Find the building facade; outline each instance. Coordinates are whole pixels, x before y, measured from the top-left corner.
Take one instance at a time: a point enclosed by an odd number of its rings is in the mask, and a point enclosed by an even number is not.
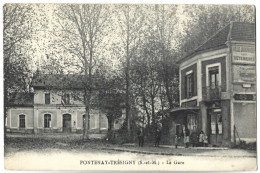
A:
[[[188,56],[180,60],[179,72],[180,90],[180,107],[170,111],[171,123],[170,135],[171,143],[175,142],[174,137],[176,133],[181,139],[186,128],[189,130],[190,140],[197,140],[199,132],[203,131],[208,137],[209,145],[216,146],[230,146],[242,140],[248,142],[255,142],[257,133],[256,122],[256,67],[255,44],[255,24],[251,23],[245,23],[233,22],[218,32],[197,49]]]
[[[6,124],[7,132],[36,133],[83,133],[83,130],[88,130],[89,137],[98,138],[102,138],[106,136],[108,129],[108,120],[106,115],[97,106],[93,105],[90,111],[90,115],[86,117],[86,108],[83,101],[84,100],[83,95],[82,83],[74,81],[71,81],[69,87],[63,87],[68,85],[64,85],[64,80],[71,80],[67,78],[60,79],[60,76],[50,75],[46,75],[39,77],[33,79],[32,85],[34,92],[30,94],[22,94],[20,93],[16,94],[13,105],[8,110],[8,115],[6,119]],[[120,128],[124,119],[124,113],[122,113],[122,117],[115,121],[114,128],[116,130]]]

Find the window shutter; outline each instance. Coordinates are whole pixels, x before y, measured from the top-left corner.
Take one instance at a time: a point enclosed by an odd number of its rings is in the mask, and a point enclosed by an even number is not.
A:
[[[190,95],[194,96],[195,95],[195,91],[194,78],[194,73],[191,73],[191,88],[192,94]]]
[[[187,98],[187,76],[185,76],[184,85],[184,98]]]

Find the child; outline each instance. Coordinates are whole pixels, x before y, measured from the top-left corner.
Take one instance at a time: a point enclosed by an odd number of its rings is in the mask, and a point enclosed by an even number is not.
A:
[[[205,148],[206,147],[208,147],[208,137],[205,133],[204,135],[204,139],[203,140]]]
[[[202,148],[203,144],[204,136],[204,131],[203,133],[202,129],[199,135],[199,146],[201,146]]]

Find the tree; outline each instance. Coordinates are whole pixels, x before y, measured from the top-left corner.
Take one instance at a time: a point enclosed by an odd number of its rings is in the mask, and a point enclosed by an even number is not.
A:
[[[116,76],[117,77],[109,78],[103,78],[103,80],[99,82],[100,87],[99,88],[99,93],[98,98],[99,108],[106,114],[108,121],[108,139],[110,140],[114,140],[114,123],[118,118],[122,117],[122,113],[124,108],[125,108],[124,99],[124,93],[123,86],[121,82],[122,80],[121,78]]]
[[[174,49],[174,42],[176,29],[178,21],[178,17],[176,15],[177,9],[177,5],[170,5],[165,7],[165,5],[160,5],[162,6],[155,5],[155,20],[154,20],[156,28],[155,27],[155,32],[157,32],[157,38],[160,43],[161,58],[159,63],[158,68],[160,79],[163,84],[160,90],[161,94],[161,98],[165,96],[167,99],[168,104],[167,107],[172,108],[178,106],[178,69],[176,63],[177,58],[174,54],[173,47]],[[166,91],[162,93],[161,91]]]
[[[4,40],[3,44],[4,62],[4,117],[5,115],[4,122],[7,115],[7,110],[10,105],[15,97],[11,97],[11,93],[24,92],[29,92],[29,87],[31,71],[30,66],[29,68],[30,60],[29,61],[30,54],[28,40],[32,37],[33,31],[33,26],[30,19],[34,12],[32,6],[23,4],[5,4],[3,8],[3,36]]]
[[[131,130],[131,124],[132,120],[131,115],[131,85],[130,78],[131,58],[134,54],[137,48],[136,44],[141,38],[141,29],[144,23],[144,14],[142,10],[141,5],[121,5],[119,9],[120,11],[119,10],[118,20],[120,29],[119,36],[121,39],[123,46],[123,52],[124,52],[122,56],[125,58],[124,65],[125,79],[125,83],[126,89],[125,87],[126,95],[125,93],[126,115],[126,119],[128,132],[128,136],[130,139],[132,135]]]
[[[184,5],[185,9],[184,11],[187,15],[187,20],[183,26],[183,30],[184,30],[183,34],[180,34],[178,39],[179,41],[179,48],[178,55],[183,57],[183,56],[187,55],[192,51],[197,48],[218,31],[231,22],[255,22],[255,11],[254,6],[246,5],[224,5],[226,6],[220,5]]]
[[[152,125],[152,129],[156,129],[160,119],[157,112],[161,110],[172,108],[178,106],[178,69],[176,65],[176,58],[172,49],[174,42],[174,31],[177,19],[175,16],[175,12],[177,8],[175,5],[164,7],[164,5],[160,6],[157,5],[153,6],[147,6],[146,11],[148,14],[146,18],[147,22],[143,29],[144,38],[142,42],[138,42],[139,46],[135,55],[134,55],[132,67],[132,80],[137,102],[146,115],[147,119],[147,124],[148,134]]]
[[[109,18],[110,11],[108,6],[93,4],[94,5],[84,4],[79,5],[71,4],[64,5],[60,5],[58,9],[54,12],[58,18],[57,22],[59,23],[58,29],[55,36],[59,38],[58,47],[63,49],[65,54],[67,53],[71,58],[77,58],[78,61],[72,60],[70,65],[75,65],[80,72],[84,73],[85,77],[84,82],[84,101],[86,108],[86,112],[88,119],[92,99],[93,85],[93,75],[97,61],[97,54],[100,46],[105,36],[109,32],[108,28],[106,28]],[[87,137],[87,131],[88,125],[86,124],[83,135]]]

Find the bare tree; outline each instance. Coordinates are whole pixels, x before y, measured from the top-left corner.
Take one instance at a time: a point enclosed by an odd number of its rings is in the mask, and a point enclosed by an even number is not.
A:
[[[89,118],[91,102],[92,100],[92,93],[94,88],[93,83],[93,75],[98,57],[98,53],[103,50],[99,47],[103,41],[104,36],[110,31],[106,28],[110,15],[109,6],[100,5],[94,4],[88,5],[90,4],[68,4],[66,5],[60,5],[58,9],[55,12],[58,18],[57,22],[58,22],[60,30],[56,32],[55,36],[60,39],[58,46],[62,48],[69,56],[73,58],[77,58],[78,61],[72,60],[70,66],[75,65],[79,72],[83,72],[85,76],[84,81],[84,103],[86,107],[86,113],[88,118]],[[83,132],[85,137],[87,137],[88,122],[87,120]]]
[[[130,74],[131,58],[134,54],[137,48],[136,43],[141,39],[140,34],[141,36],[142,27],[144,24],[144,14],[142,10],[141,5],[121,5],[119,9],[120,11],[118,18],[119,24],[120,29],[121,29],[120,33],[120,37],[123,44],[123,53],[124,51],[123,57],[125,57],[124,70],[125,68],[125,76],[126,96],[125,100],[126,108],[126,119],[129,139],[131,136],[131,120],[132,122],[131,114],[132,116],[131,109],[131,89]]]
[[[163,84],[162,87],[165,92],[169,107],[169,108],[173,108],[177,105],[176,103],[178,102],[178,98],[176,98],[178,94],[178,85],[176,80],[178,77],[178,72],[177,67],[175,64],[177,57],[173,55],[173,44],[175,43],[176,29],[176,23],[178,23],[178,17],[176,17],[177,10],[177,6],[175,5],[170,5],[165,7],[165,5],[160,5],[162,6],[155,5],[155,14],[156,18],[155,23],[156,28],[155,30],[157,33],[157,38],[160,43],[161,44],[159,49],[160,49],[162,54],[158,68],[159,70],[160,68],[160,78]]]

